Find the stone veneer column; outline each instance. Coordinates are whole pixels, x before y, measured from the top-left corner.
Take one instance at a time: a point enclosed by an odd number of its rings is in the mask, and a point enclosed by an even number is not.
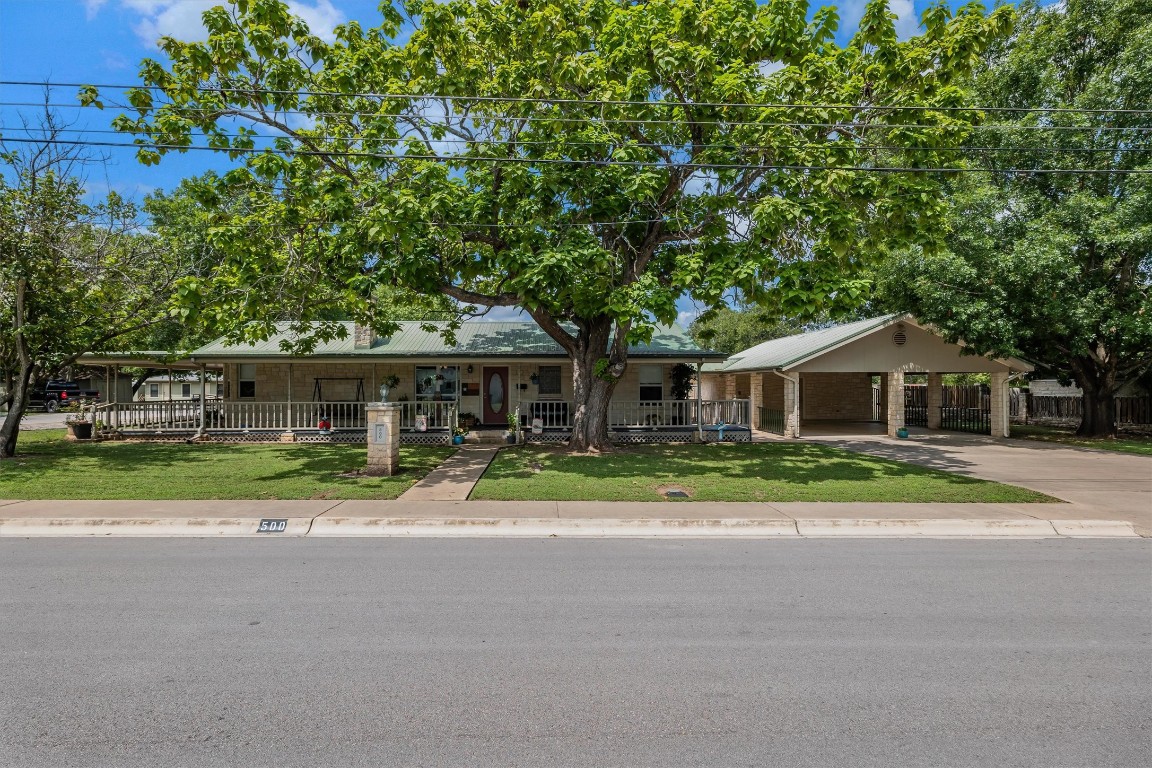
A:
[[[800,438],[799,381],[799,374],[793,374],[784,381],[784,394],[783,398],[784,410],[784,437]]]
[[[722,399],[727,400],[734,400],[736,397],[736,379],[734,374],[723,374],[721,378],[723,390],[722,395]]]
[[[749,415],[751,429],[760,429],[759,415],[760,409],[764,406],[763,389],[763,378],[764,374],[757,372],[750,373],[750,390],[749,395],[751,411]]]
[[[901,369],[888,372],[887,377],[887,433],[889,437],[896,437],[897,430],[905,426],[904,409],[905,402],[904,391],[904,373]]]
[[[400,408],[397,404],[372,402],[366,404],[366,411],[368,435],[366,474],[390,476],[396,474],[399,468]]]
[[[992,437],[1008,437],[1010,426],[1008,372],[991,373],[990,411],[991,433]]]
[[[942,376],[938,373],[928,373],[926,387],[927,421],[926,426],[930,429],[939,429],[941,424],[942,388]]]

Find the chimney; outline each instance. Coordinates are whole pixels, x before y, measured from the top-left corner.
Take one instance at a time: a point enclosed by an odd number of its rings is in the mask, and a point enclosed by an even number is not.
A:
[[[375,333],[371,327],[356,323],[354,326],[354,349],[359,350],[371,348],[375,339]]]

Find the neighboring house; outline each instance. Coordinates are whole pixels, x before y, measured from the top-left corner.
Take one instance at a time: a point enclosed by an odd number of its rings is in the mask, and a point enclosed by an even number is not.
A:
[[[196,373],[186,377],[153,376],[146,379],[137,390],[134,399],[139,402],[185,400],[194,400],[200,398],[200,382]],[[223,390],[220,382],[216,378],[208,377],[205,381],[205,398],[218,398]]]
[[[1083,392],[1076,384],[1063,385],[1056,379],[1036,379],[1026,383],[1032,397],[1082,397]],[[1122,385],[1117,393],[1117,397],[1136,397],[1143,396],[1148,394],[1137,380],[1131,380]]]
[[[905,425],[905,374],[927,374],[927,426],[934,429],[948,426],[949,419],[986,419],[988,431],[997,436],[1008,436],[1008,389],[1010,377],[1034,370],[1029,363],[1016,359],[998,359],[963,353],[963,345],[949,343],[908,315],[888,315],[772,340],[730,356],[724,363],[705,365],[701,393],[722,399],[751,399],[759,428],[798,438],[804,423],[827,421],[859,422],[884,421],[891,436]],[[940,402],[942,373],[990,373],[992,382],[989,412],[983,415],[967,409],[944,408]],[[874,396],[874,379],[879,379],[879,403]]]
[[[572,366],[565,351],[533,322],[467,321],[456,332],[456,345],[449,345],[438,331],[423,330],[421,322],[402,322],[392,337],[378,338],[369,329],[347,322],[347,338],[319,343],[309,355],[285,353],[280,343],[292,340],[286,327],[263,343],[235,345],[219,339],[187,355],[179,365],[218,372],[220,400],[204,411],[204,431],[266,438],[276,434],[287,440],[312,440],[323,426],[325,439],[365,440],[365,403],[381,400],[381,385],[396,379],[386,398],[401,405],[401,427],[408,442],[437,442],[462,422],[490,428],[508,428],[510,414],[533,440],[563,440],[573,421]],[[631,346],[626,372],[614,391],[609,414],[610,427],[621,441],[685,439],[716,423],[745,426],[744,434],[729,429],[725,439],[748,439],[749,403],[707,403],[672,399],[672,368],[679,364],[697,365],[723,359],[723,354],[699,348],[679,326],[658,326],[650,343]],[[199,427],[188,421],[187,408],[162,427],[154,413],[141,416],[141,432],[194,431]],[[127,432],[137,427],[124,408],[108,422]],[[114,358],[94,358],[88,364],[116,364]]]

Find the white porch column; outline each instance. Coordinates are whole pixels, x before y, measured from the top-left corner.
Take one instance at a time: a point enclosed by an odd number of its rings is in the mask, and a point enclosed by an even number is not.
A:
[[[784,436],[794,438],[801,437],[800,424],[800,373],[793,373],[785,376],[784,387]]]
[[[930,429],[939,429],[941,424],[942,390],[942,376],[938,373],[928,373],[926,388],[927,422],[926,426]]]
[[[702,424],[703,420],[702,405],[702,360],[696,364],[696,380],[695,384],[696,404],[696,412],[697,442],[703,442],[703,428]]]
[[[201,437],[205,434],[206,426],[206,366],[202,364],[199,368],[199,374],[200,382],[199,393],[198,426],[197,436]]]
[[[993,437],[1006,438],[1010,433],[1010,416],[1008,380],[1009,374],[1005,372],[991,373],[990,411],[991,433]]]
[[[905,426],[904,410],[905,402],[904,390],[905,382],[904,372],[900,370],[888,371],[887,378],[887,433],[889,437],[897,437],[897,431]]]
[[[293,387],[294,371],[293,365],[290,361],[288,365],[287,398],[288,403],[287,428],[288,433],[292,433],[294,429]]]

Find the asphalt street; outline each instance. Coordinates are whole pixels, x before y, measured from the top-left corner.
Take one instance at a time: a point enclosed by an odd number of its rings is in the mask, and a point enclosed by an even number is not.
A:
[[[0,765],[7,766],[789,766],[1124,766],[1152,765],[1152,540],[923,541],[356,540],[0,539]]]

